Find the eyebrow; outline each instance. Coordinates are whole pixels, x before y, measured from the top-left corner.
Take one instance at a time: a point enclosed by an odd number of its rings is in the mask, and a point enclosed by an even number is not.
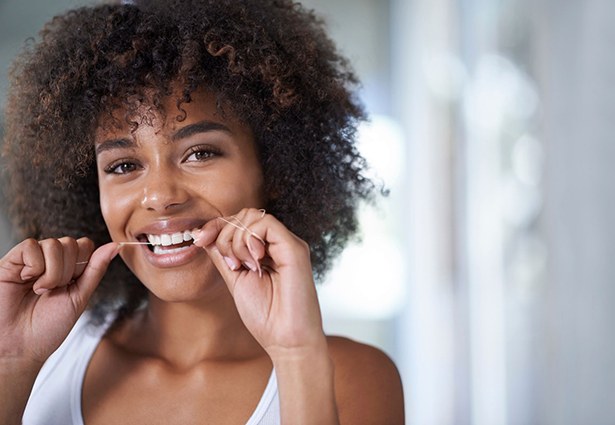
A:
[[[137,144],[134,140],[125,138],[118,139],[112,139],[106,140],[97,145],[95,149],[96,154],[98,155],[105,151],[116,149],[129,148],[135,148]]]
[[[171,140],[175,141],[189,137],[195,134],[208,132],[215,131],[222,131],[227,133],[232,134],[231,130],[226,126],[221,123],[205,120],[199,122],[185,126],[178,130],[171,136]]]
[[[231,130],[226,126],[220,123],[204,120],[203,121],[185,126],[175,132],[171,137],[171,141],[175,141],[186,138],[199,133],[204,133],[214,131],[221,131],[232,134]],[[123,138],[105,140],[97,145],[95,149],[97,155],[98,155],[105,151],[117,149],[135,148],[138,144],[133,139]]]

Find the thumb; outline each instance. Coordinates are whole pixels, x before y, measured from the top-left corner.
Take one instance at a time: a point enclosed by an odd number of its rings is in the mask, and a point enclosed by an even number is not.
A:
[[[81,275],[72,286],[74,287],[73,300],[74,304],[81,313],[84,310],[88,302],[94,291],[102,279],[110,263],[119,251],[119,244],[115,242],[111,242],[101,246],[93,252],[85,269]]]

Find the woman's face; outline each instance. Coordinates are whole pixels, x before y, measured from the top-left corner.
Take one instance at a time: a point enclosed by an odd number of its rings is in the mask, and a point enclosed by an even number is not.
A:
[[[194,93],[192,103],[181,104],[187,115],[185,120],[177,121],[178,112],[174,96],[165,100],[166,120],[157,114],[150,124],[141,123],[135,132],[126,124],[121,128],[104,124],[97,129],[95,139],[101,210],[112,239],[117,242],[151,241],[157,245],[125,245],[119,253],[127,265],[152,293],[163,300],[174,301],[197,299],[206,295],[207,289],[224,284],[204,250],[193,245],[187,236],[190,231],[217,217],[231,215],[246,207],[261,208],[264,204],[262,172],[256,147],[251,131],[227,112],[223,116],[217,109],[214,95],[202,92]],[[117,111],[116,116],[123,123],[123,111]]]

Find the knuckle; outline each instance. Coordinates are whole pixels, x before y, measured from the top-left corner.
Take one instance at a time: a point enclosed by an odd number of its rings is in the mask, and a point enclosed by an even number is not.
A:
[[[76,245],[77,243],[76,239],[72,237],[68,236],[65,236],[58,239],[61,243],[71,245]]]
[[[63,247],[65,249],[69,251],[70,252],[76,252],[78,249],[78,245],[77,241],[73,238],[69,237],[64,237],[59,239],[59,241]]]
[[[57,239],[53,238],[49,238],[40,241],[39,244],[43,249],[53,249],[53,250],[57,249],[61,249],[62,245],[60,241]]]
[[[25,253],[26,255],[35,253],[40,252],[42,248],[37,240],[33,238],[29,238],[24,240],[19,244],[15,247],[13,252],[18,252]]]
[[[299,248],[308,253],[311,251],[310,246],[307,242],[302,239],[297,237],[296,240],[299,247]]]
[[[216,239],[215,244],[216,248],[222,253],[227,253],[230,249],[230,241],[226,239]]]
[[[38,248],[40,247],[39,243],[36,239],[32,238],[27,238],[29,239],[25,239],[22,243],[22,246],[26,249],[33,249]]]
[[[86,237],[84,237],[77,240],[77,244],[84,249],[89,251],[93,251],[95,249],[95,245],[93,241]]]

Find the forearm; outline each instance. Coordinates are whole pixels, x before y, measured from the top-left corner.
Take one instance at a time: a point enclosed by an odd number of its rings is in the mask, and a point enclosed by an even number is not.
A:
[[[339,425],[334,388],[334,365],[330,358],[325,341],[323,346],[296,351],[296,350],[283,353],[275,358],[272,358],[278,382],[282,424],[294,424],[305,425],[309,424],[328,425]]]
[[[40,365],[30,363],[26,364],[20,361],[0,359],[0,425],[17,425],[21,424],[23,413],[35,380],[40,369]]]

